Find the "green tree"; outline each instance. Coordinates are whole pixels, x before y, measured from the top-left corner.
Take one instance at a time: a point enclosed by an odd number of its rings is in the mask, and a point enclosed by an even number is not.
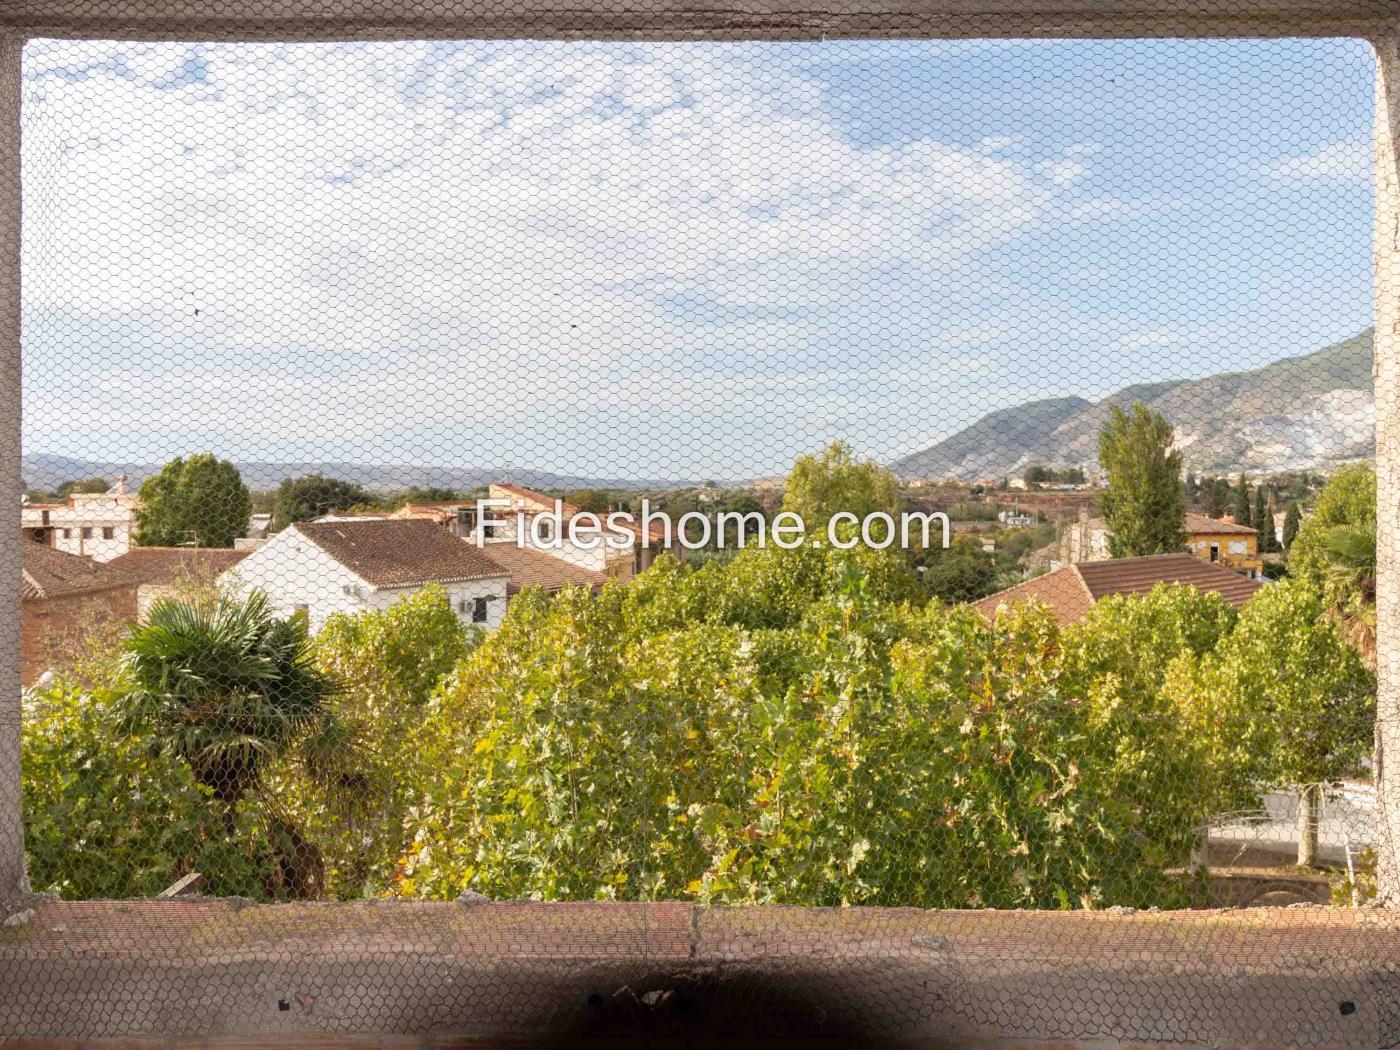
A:
[[[345,510],[365,502],[370,498],[360,484],[313,474],[302,477],[283,479],[277,490],[274,505],[273,529],[279,531],[296,522],[307,521],[338,510]]]
[[[408,840],[408,816],[435,773],[422,765],[415,740],[433,692],[480,640],[480,631],[461,622],[442,588],[432,586],[397,601],[384,610],[332,615],[310,645],[313,664],[328,679],[343,684],[329,702],[335,718],[330,730],[305,738],[313,747],[310,753],[292,747],[266,771],[266,791],[281,800],[283,813],[317,848],[324,864],[324,895],[337,899],[356,899],[385,892],[392,885],[395,865]]]
[[[238,801],[257,785],[268,763],[290,746],[304,730],[318,726],[327,714],[326,701],[333,691],[332,681],[311,665],[306,618],[275,619],[261,591],[243,601],[220,594],[187,600],[156,599],[144,623],[134,631],[123,650],[123,670],[132,685],[122,701],[128,728],[154,735],[168,751],[187,763],[196,777],[232,814]]]
[[[1273,517],[1265,487],[1261,484],[1256,489],[1251,523],[1257,532],[1257,548],[1260,553],[1266,553],[1276,549],[1276,538],[1274,530]]]
[[[188,765],[159,747],[154,737],[121,724],[118,693],[82,691],[65,680],[28,699],[21,735],[22,810],[29,875],[36,889],[70,899],[151,897],[193,870],[205,874],[207,890],[218,895],[261,896],[267,872],[239,839],[227,832],[220,808],[207,788],[197,783]]]
[[[608,491],[594,488],[572,489],[563,496],[564,501],[576,507],[582,511],[591,512],[600,516],[605,516],[611,509],[611,498]]]
[[[1295,539],[1299,531],[1301,523],[1301,510],[1298,502],[1294,501],[1289,504],[1284,521],[1282,541],[1285,551],[1291,551]]]
[[[1358,772],[1372,739],[1375,713],[1375,679],[1333,619],[1327,616],[1322,592],[1307,581],[1294,578],[1263,588],[1247,603],[1233,632],[1211,653],[1176,668],[1176,688],[1182,691],[1187,705],[1206,712],[1235,754],[1233,764],[1243,782],[1296,787],[1302,792],[1298,862],[1310,866],[1316,859],[1319,786]]]
[[[1212,477],[1206,483],[1204,487],[1204,511],[1207,516],[1217,519],[1222,518],[1230,504],[1230,488],[1228,483],[1224,478]]]
[[[112,485],[105,479],[98,476],[86,479],[65,481],[54,491],[55,498],[59,501],[64,501],[71,493],[88,494],[106,493]]]
[[[922,566],[921,580],[926,592],[946,602],[952,604],[975,601],[998,590],[999,572],[994,555],[983,550],[978,539],[968,536],[956,536],[947,550],[936,547],[925,554]]]
[[[797,459],[787,479],[784,491],[782,510],[797,513],[805,523],[808,536],[818,536],[824,532],[831,517],[839,511],[849,512],[859,519],[876,512],[898,514],[898,482],[893,474],[872,460],[856,461],[849,446],[840,442],[831,444],[820,456],[805,455]]]
[[[1140,618],[1145,637],[1097,638],[1091,630],[1074,642],[1044,610],[1013,609],[992,625],[965,607],[897,604],[879,574],[881,551],[842,557],[810,548],[754,551],[696,572],[665,558],[646,577],[591,598],[580,591],[513,601],[503,626],[476,648],[430,703],[419,740],[425,767],[439,771],[424,796],[396,890],[408,896],[450,897],[470,888],[494,897],[668,899],[765,903],[1068,907],[1182,901],[1183,887],[1169,872],[1189,856],[1195,828],[1213,811],[1203,749],[1170,703],[1147,710],[1133,693],[1152,677],[1141,665],[1209,645],[1234,610],[1184,587],[1162,600],[1168,608]]]
[[[1185,547],[1185,499],[1181,476],[1181,454],[1173,449],[1174,432],[1164,417],[1137,401],[1128,414],[1115,404],[1099,435],[1099,459],[1108,480],[1108,487],[1101,496],[1101,510],[1110,531],[1110,550],[1115,558],[1178,552]]]
[[[251,497],[236,468],[227,460],[217,460],[212,454],[199,454],[186,458],[176,458],[165,465],[160,472],[144,481],[139,492],[136,543],[145,546],[231,547],[235,538],[245,535],[251,511]]]
[[[1246,474],[1241,472],[1237,486],[1234,491],[1234,502],[1232,516],[1237,524],[1252,525],[1253,519],[1251,507],[1250,488]]]
[[[1374,470],[1366,464],[1342,466],[1320,491],[1312,514],[1302,522],[1289,552],[1290,573],[1321,588],[1329,609],[1373,669],[1376,656],[1376,592],[1377,582],[1376,481]]]

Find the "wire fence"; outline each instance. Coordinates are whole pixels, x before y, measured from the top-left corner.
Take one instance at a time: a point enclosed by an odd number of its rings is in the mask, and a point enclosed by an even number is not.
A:
[[[828,998],[884,980],[881,1032],[960,1038],[990,1031],[1147,1041],[1199,1035],[1225,1010],[1195,965],[1226,956],[1234,908],[1316,904],[1325,915],[1278,922],[1280,942],[1327,951],[1380,936],[1354,908],[1374,900],[1383,841],[1375,791],[1376,511],[1371,257],[1373,52],[1359,40],[889,42],[778,45],[482,42],[199,44],[34,40],[24,48],[22,804],[29,882],[51,898],[0,935],[0,970],[82,1001],[81,1024],[0,1004],[0,1034],[210,1032],[252,1006],[348,1032],[390,1022],[412,1031],[489,1017],[538,1035],[578,956],[730,960],[749,981],[722,1009],[706,983],[658,982],[618,961],[579,1008],[589,1031],[685,1031],[703,1007],[716,1030],[870,1035]],[[1397,1006],[1347,968],[1324,972],[1316,1002],[1274,976],[1247,986],[1249,1029],[1287,1045],[1394,1045]],[[142,991],[193,965],[227,980],[220,1015],[170,1020]],[[1095,915],[1139,914],[1142,972],[1110,968],[1080,987],[1054,960],[1134,956]],[[539,968],[492,988],[491,965],[533,952]],[[290,965],[301,983],[265,996],[256,965]],[[1194,1005],[1174,1022],[1153,1014],[1162,988]],[[986,922],[984,977],[960,923]],[[115,977],[81,969],[120,956]]]

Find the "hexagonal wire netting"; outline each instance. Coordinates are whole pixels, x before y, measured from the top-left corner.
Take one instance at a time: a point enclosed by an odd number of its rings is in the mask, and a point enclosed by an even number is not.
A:
[[[709,986],[647,983],[656,962],[729,959],[743,979],[730,1025],[750,1008],[784,1031],[1182,1038],[1232,1010],[1202,977],[1198,1018],[1163,1019],[1153,965],[1188,985],[1201,957],[1229,954],[1230,906],[1364,903],[1375,890],[1375,500],[1371,315],[1373,52],[1361,41],[176,44],[33,40],[23,56],[23,807],[30,883],[49,895],[22,941],[23,980],[67,989],[62,1008],[0,1003],[0,1029],[22,1035],[216,1032],[263,1008],[342,1031],[476,1025],[546,1031],[584,958],[597,976],[582,1016],[687,1027]],[[1394,1043],[1397,1002],[1340,962],[1369,935],[1364,911],[1260,912],[1333,960],[1322,985],[1336,1029],[1316,1029],[1309,999],[1281,983],[1239,1018],[1253,1037],[1355,1045],[1355,1019]],[[1087,915],[1003,914],[964,955],[950,946],[977,914],[892,909],[1162,910],[1121,928]],[[171,1016],[154,1000],[191,964],[223,971],[216,1007]],[[1083,979],[1065,961],[1132,947],[1139,962]],[[643,910],[502,908],[500,901],[653,901]],[[117,956],[140,995],[84,974]],[[272,958],[297,980],[266,987],[256,965]],[[861,980],[884,988],[857,1011],[842,999]],[[190,905],[63,903],[192,896]],[[738,905],[842,906],[837,912],[795,912]],[[329,911],[305,902],[386,901]]]

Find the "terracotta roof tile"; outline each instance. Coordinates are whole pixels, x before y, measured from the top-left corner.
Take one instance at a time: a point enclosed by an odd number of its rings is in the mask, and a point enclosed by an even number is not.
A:
[[[1098,600],[1112,594],[1137,594],[1149,592],[1159,583],[1179,583],[1218,593],[1238,607],[1261,588],[1261,584],[1225,567],[1203,561],[1189,554],[1183,553],[1078,563],[1015,586],[974,603],[973,608],[988,619],[993,618],[999,608],[1021,601],[1038,601],[1046,605],[1062,624],[1078,622]]]
[[[1189,534],[1205,533],[1216,534],[1257,535],[1257,531],[1252,527],[1241,525],[1233,521],[1212,518],[1201,514],[1187,513],[1185,531]]]
[[[1076,566],[1067,566],[987,597],[973,604],[973,608],[989,620],[994,618],[999,608],[1021,602],[1040,602],[1047,606],[1062,624],[1076,622],[1088,612],[1095,600],[1076,571]]]
[[[1077,570],[1095,601],[1110,594],[1146,593],[1159,583],[1179,583],[1192,585],[1206,591],[1216,591],[1238,607],[1261,588],[1261,584],[1225,567],[1207,562],[1188,554],[1182,553],[1076,564],[1073,568]]]
[[[429,520],[408,518],[297,523],[293,528],[372,586],[385,587],[509,576],[507,570],[474,545],[453,535]]]
[[[226,548],[147,547],[134,547],[126,553],[111,560],[108,564],[121,570],[141,584],[168,585],[180,579],[213,578],[239,562],[251,552]]]
[[[522,501],[543,505],[543,509],[552,510],[555,498],[539,491],[508,483],[492,483],[490,489],[501,490]],[[652,522],[647,530],[642,529],[640,522],[622,526],[640,542],[648,533],[652,544],[665,546],[666,540],[666,530],[664,525],[658,522]],[[570,503],[561,501],[561,510],[563,518],[567,521],[582,513],[580,508]],[[606,522],[607,514],[598,515],[600,521]],[[532,512],[521,507],[528,513]]]
[[[510,574],[508,593],[512,595],[527,587],[538,587],[550,592],[557,591],[568,585],[584,586],[596,590],[608,579],[603,573],[586,569],[539,550],[517,547],[513,540],[487,544],[485,551],[491,560],[503,566]]]
[[[21,544],[22,552],[21,598],[26,599],[45,599],[104,591],[124,586],[132,586],[138,582],[119,568],[113,567],[111,563],[101,563],[87,557],[68,553],[37,542],[26,541]]]

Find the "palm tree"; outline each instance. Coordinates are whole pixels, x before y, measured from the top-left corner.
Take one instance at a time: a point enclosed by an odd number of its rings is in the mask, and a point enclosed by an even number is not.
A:
[[[1324,592],[1333,612],[1371,670],[1376,671],[1377,534],[1375,521],[1369,518],[1358,523],[1334,526],[1323,533],[1321,545],[1324,561]]]
[[[130,728],[151,731],[163,745],[188,764],[196,778],[224,805],[226,822],[231,830],[238,801],[258,784],[269,762],[287,750],[304,732],[323,726],[331,716],[326,706],[334,685],[310,663],[306,617],[274,618],[263,594],[257,592],[242,602],[220,594],[184,600],[160,599],[153,604],[146,623],[135,631],[125,645],[122,664],[132,684],[124,718]]]

